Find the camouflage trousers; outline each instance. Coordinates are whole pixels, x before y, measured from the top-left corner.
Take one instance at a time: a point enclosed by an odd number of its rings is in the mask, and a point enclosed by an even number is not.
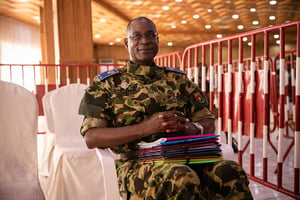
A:
[[[219,162],[197,165],[165,164],[144,164],[133,161],[121,162],[120,160],[117,164],[117,169],[120,193],[123,200],[129,199],[132,200],[141,200],[139,199],[150,200],[156,199],[159,200],[194,200],[203,199],[207,200],[214,199],[228,199],[232,200],[253,199],[248,186],[248,179],[244,171],[239,164],[233,161],[223,161],[219,161]]]

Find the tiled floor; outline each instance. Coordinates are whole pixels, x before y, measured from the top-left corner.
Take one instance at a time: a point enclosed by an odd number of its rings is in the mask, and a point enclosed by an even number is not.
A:
[[[290,200],[294,199],[284,194],[271,189],[267,187],[257,183],[258,182],[252,181],[250,179],[250,189],[252,193],[254,200]]]
[[[271,189],[268,187],[260,184],[254,181],[250,180],[250,188],[254,199],[257,200],[290,200],[295,198],[293,198],[275,190]],[[293,192],[294,182],[293,184],[294,176],[294,169],[293,164],[294,148],[292,148],[289,153],[287,157],[283,163],[283,187],[291,189]],[[277,165],[277,155],[274,151],[269,144],[268,151],[268,181],[277,184],[277,175],[275,172]],[[262,139],[255,139],[255,175],[261,178],[262,176],[262,170],[263,166],[262,161],[262,150],[263,148]],[[250,172],[250,163],[249,148],[248,146],[243,156],[243,166],[244,170],[248,173]],[[270,138],[273,144],[277,147],[277,133],[272,133]],[[291,140],[289,139],[284,139],[283,144],[285,151],[291,142]],[[249,138],[244,136],[243,139],[243,144],[245,145]],[[238,161],[238,154],[234,154],[234,160]]]

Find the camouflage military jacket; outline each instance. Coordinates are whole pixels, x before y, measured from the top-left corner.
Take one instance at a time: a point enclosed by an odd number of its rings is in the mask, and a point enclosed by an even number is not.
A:
[[[198,121],[204,118],[211,117],[210,112],[203,112],[203,108],[207,106],[207,100],[198,87],[192,82],[188,80],[185,73],[177,69],[165,67],[160,67],[155,65],[151,66],[139,66],[129,62],[123,67],[106,72],[96,76],[91,86],[87,88],[86,92],[81,102],[79,113],[86,116],[81,129],[82,136],[89,128],[102,127],[120,127],[139,123],[150,118],[154,113],[173,110],[181,111],[192,121]],[[117,148],[113,148],[113,152],[120,153],[127,152],[135,149],[138,141],[135,143],[123,145]],[[98,121],[95,123],[95,118]]]

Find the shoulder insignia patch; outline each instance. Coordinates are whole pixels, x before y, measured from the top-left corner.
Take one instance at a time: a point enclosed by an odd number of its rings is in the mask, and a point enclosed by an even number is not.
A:
[[[187,73],[177,68],[169,67],[165,67],[165,70],[168,71],[179,73],[184,74],[185,74]]]
[[[206,100],[204,96],[202,96],[204,95],[199,92],[196,92],[194,95],[194,96],[198,102],[199,100],[200,103],[204,103]]]
[[[104,80],[109,77],[114,76],[112,75],[119,74],[120,72],[120,71],[114,68],[113,69],[103,72],[102,73],[97,75],[97,77],[100,81]]]

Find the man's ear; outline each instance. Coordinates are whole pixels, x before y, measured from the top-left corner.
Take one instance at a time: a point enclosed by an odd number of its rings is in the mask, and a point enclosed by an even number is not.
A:
[[[128,38],[124,38],[124,44],[127,49],[128,49]]]

